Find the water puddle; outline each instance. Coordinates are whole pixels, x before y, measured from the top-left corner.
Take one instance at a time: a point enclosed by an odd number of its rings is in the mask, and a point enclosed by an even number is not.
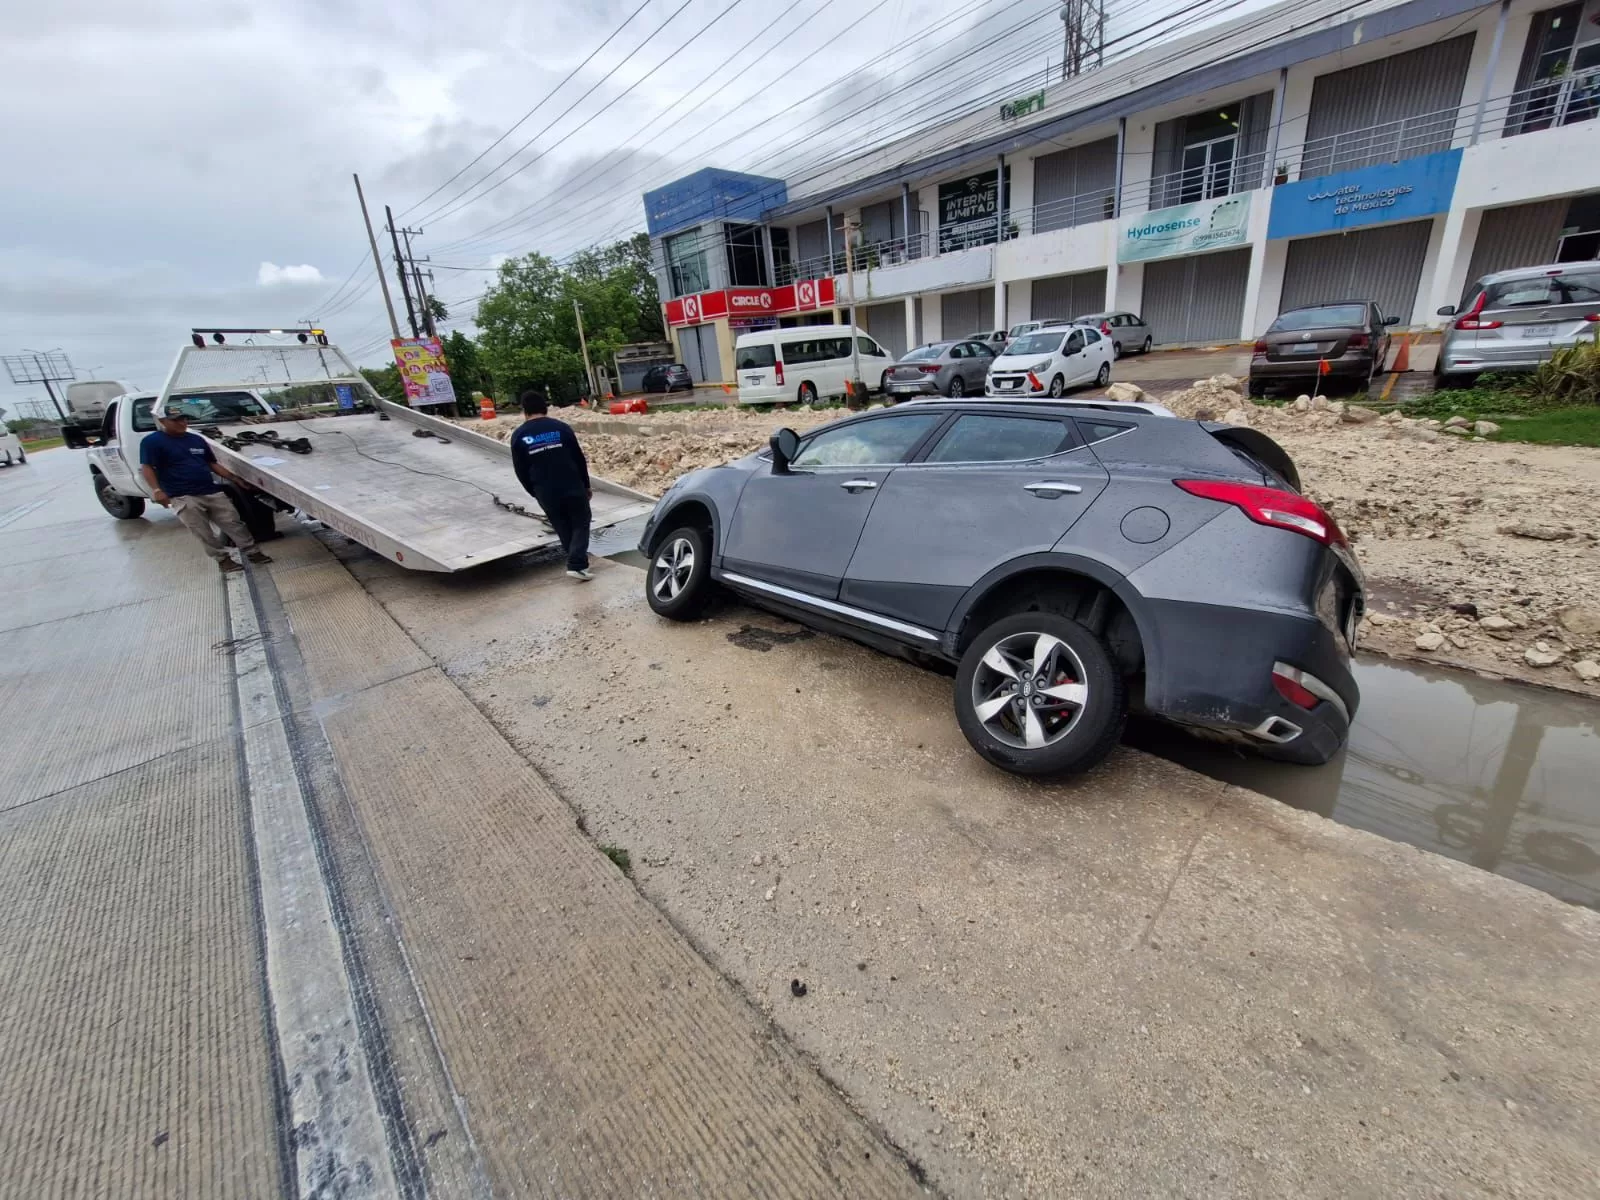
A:
[[[1356,668],[1363,699],[1347,749],[1320,769],[1276,764],[1194,739],[1150,722],[1130,729],[1129,743],[1205,774],[1261,792],[1293,806],[1513,878],[1575,904],[1600,909],[1600,704],[1582,697],[1408,664],[1364,659]]]

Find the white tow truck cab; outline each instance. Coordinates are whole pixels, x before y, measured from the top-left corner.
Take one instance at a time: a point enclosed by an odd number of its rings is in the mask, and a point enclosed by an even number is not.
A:
[[[261,495],[235,498],[254,536],[272,527],[273,511],[299,511],[406,568],[448,573],[556,543],[552,527],[516,480],[507,443],[380,398],[344,353],[324,340],[270,342],[276,331],[194,331],[161,392],[125,392],[106,401],[98,426],[85,434],[91,480],[101,504],[114,518],[141,518],[151,494],[140,472],[140,442],[156,431],[156,416],[181,409],[190,417],[190,430],[209,439],[218,460]],[[602,479],[592,478],[594,527],[599,529],[652,511],[654,497]],[[219,334],[250,336],[247,344],[227,344]]]

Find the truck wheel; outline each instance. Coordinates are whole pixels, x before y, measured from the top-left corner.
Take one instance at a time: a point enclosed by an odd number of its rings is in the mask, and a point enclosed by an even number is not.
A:
[[[955,684],[955,709],[964,736],[982,757],[1005,771],[1028,776],[1063,775],[1085,771],[1105,758],[1120,738],[1127,712],[1126,685],[1103,642],[1084,625],[1058,614],[1036,610],[1004,618],[983,629],[970,643],[959,664]]]
[[[715,586],[710,578],[709,538],[703,530],[694,526],[682,526],[667,533],[659,540],[650,561],[646,583],[647,601],[652,610],[659,615],[675,621],[692,621],[704,614],[715,596]]]
[[[142,516],[145,509],[145,500],[141,497],[125,496],[115,491],[103,475],[96,474],[93,478],[97,496],[103,508],[111,515],[120,520],[132,520]]]

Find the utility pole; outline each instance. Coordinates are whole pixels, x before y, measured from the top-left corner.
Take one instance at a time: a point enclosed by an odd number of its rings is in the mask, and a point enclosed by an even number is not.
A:
[[[391,235],[397,271],[403,296],[405,300],[411,336],[416,339],[420,334],[416,313],[413,304],[407,274],[406,262],[401,252],[399,237],[395,227],[391,208],[386,204],[385,209],[388,231]]]
[[[853,245],[860,228],[860,221],[848,221],[845,230],[845,247],[847,290],[847,302],[850,308],[852,331],[850,337],[852,370],[851,371],[849,408],[864,407],[865,395],[859,361],[859,344],[854,331],[858,320],[853,273]]]
[[[598,403],[598,389],[596,384],[587,346],[580,305],[575,297],[573,303],[574,310],[577,321],[577,326],[592,403]]]
[[[400,333],[390,292],[358,175],[353,173],[354,180],[363,219],[375,265],[393,337],[398,340]]]
[[[399,232],[405,240],[406,258],[411,270],[419,319],[422,330],[428,337],[437,337],[437,331],[432,313],[428,301],[428,293],[423,283],[422,272],[411,246],[410,237],[414,234],[419,235],[424,231],[402,228]]]

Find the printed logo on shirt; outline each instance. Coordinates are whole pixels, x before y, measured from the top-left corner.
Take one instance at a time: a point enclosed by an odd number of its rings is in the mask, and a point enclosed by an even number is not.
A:
[[[521,440],[529,449],[529,453],[536,453],[555,448],[561,444],[561,435],[559,431],[548,431],[524,436]]]
[[[206,451],[204,447],[190,447],[188,452],[192,455],[204,457]]]

